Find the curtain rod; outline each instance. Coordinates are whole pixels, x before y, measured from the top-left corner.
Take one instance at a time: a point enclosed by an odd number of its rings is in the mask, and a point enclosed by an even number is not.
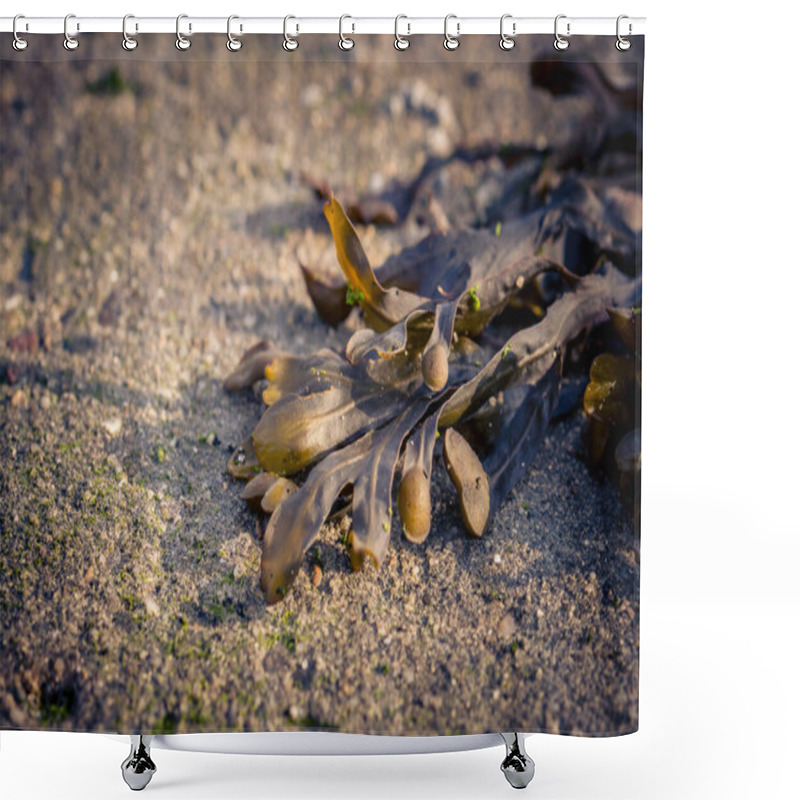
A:
[[[505,14],[501,23],[501,17],[461,17],[449,14],[446,22],[444,17],[358,17],[346,15],[342,17],[231,17],[202,17],[180,15],[180,33],[186,37],[199,33],[233,34],[238,37],[254,34],[274,34],[301,37],[305,34],[331,34],[338,35],[383,34],[411,37],[418,35],[442,35],[447,31],[452,37],[481,34],[500,34],[501,30],[509,37],[532,34],[554,34],[556,29],[561,37],[588,35],[618,35],[627,36],[644,34],[645,17],[595,18],[560,15],[556,17],[517,17]],[[72,14],[67,17],[28,17],[18,14],[15,31],[19,37],[29,34],[66,34],[76,37],[86,33],[123,32],[123,17],[86,17]],[[139,17],[128,15],[124,24],[127,35],[132,38],[139,34],[176,33],[178,19],[174,17]],[[11,33],[15,30],[13,17],[0,17],[0,33]]]

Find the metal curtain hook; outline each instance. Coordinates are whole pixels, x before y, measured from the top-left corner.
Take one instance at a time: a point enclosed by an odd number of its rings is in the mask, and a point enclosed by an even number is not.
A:
[[[499,45],[502,50],[507,51],[513,49],[515,45],[515,41],[512,37],[516,35],[516,23],[512,21],[512,32],[510,36],[504,32],[504,24],[506,19],[512,19],[512,14],[504,14],[500,20],[500,38]]]
[[[618,50],[622,52],[629,50],[631,47],[631,43],[629,39],[623,37],[620,32],[621,25],[621,21],[630,18],[626,15],[620,15],[617,19],[616,30],[617,40],[615,45]],[[628,27],[628,35],[632,34],[632,26],[629,22]]]
[[[554,29],[555,37],[554,45],[555,49],[561,51],[566,50],[569,46],[569,41],[559,33],[558,28],[559,20],[568,18],[565,14],[560,14],[555,17]],[[567,26],[567,36],[570,36],[570,24],[568,21]]]
[[[283,32],[284,39],[283,44],[283,48],[288,52],[293,52],[299,47],[299,43],[296,37],[290,36],[288,32],[288,22],[297,18],[291,15],[287,15],[284,19]],[[299,33],[299,23],[296,27],[297,32]]]
[[[351,38],[345,37],[343,31],[343,24],[346,19],[352,19],[351,15],[345,14],[340,17],[339,24],[339,46],[341,50],[346,51],[350,50],[354,47],[355,41]],[[355,32],[355,22],[352,25],[352,32]]]
[[[14,16],[12,28],[13,36],[12,46],[15,50],[20,52],[26,49],[29,43],[27,40],[20,37],[17,30],[18,20],[25,19],[24,15],[19,14]],[[26,24],[26,31],[27,29],[27,22]]]
[[[63,45],[66,50],[73,51],[77,49],[79,45],[78,40],[69,33],[68,28],[69,20],[76,18],[76,14],[66,14],[64,21],[64,40]],[[79,23],[76,23],[76,31],[79,31]]]
[[[399,30],[399,21],[402,19],[408,19],[406,15],[400,14],[395,19],[395,38],[394,47],[399,51],[407,50],[410,45],[410,40],[407,38],[400,35]],[[407,23],[408,32],[406,36],[410,36],[410,23]]]
[[[122,27],[122,47],[127,51],[133,51],[138,45],[138,41],[127,33],[127,21],[130,19],[135,19],[134,15],[130,14],[126,14],[123,18]],[[138,32],[138,22],[135,26],[136,31]]]
[[[454,51],[459,47],[460,43],[458,37],[460,34],[460,22],[456,21],[456,35],[451,35],[448,31],[448,24],[450,19],[457,19],[457,15],[453,14],[449,14],[445,17],[444,24],[444,39],[443,46],[449,51]]]
[[[181,51],[187,50],[191,45],[191,40],[182,34],[180,28],[181,20],[188,18],[188,14],[179,14],[176,19],[176,48]],[[191,33],[191,22],[189,25],[189,30]]]
[[[228,19],[227,26],[227,32],[228,40],[226,44],[227,49],[231,52],[236,52],[240,50],[243,44],[241,40],[232,34],[231,27],[232,20],[239,19],[239,17],[235,15],[231,15]],[[242,27],[240,24],[240,32],[242,31]]]

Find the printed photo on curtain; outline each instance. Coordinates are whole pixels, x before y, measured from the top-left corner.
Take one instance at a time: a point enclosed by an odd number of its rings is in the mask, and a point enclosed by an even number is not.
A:
[[[219,36],[195,36],[188,50],[176,49],[174,35],[150,35],[129,51],[108,33],[84,35],[72,52],[55,37],[38,37],[20,52],[3,33],[0,55],[0,728],[158,734],[299,731],[428,736],[514,731],[603,736],[630,733],[638,728],[643,36],[621,51],[614,36],[581,36],[559,51],[551,36],[521,36],[505,51],[494,36],[471,36],[449,51],[438,36],[419,36],[403,51],[388,36],[358,35],[348,51],[334,37],[307,35],[291,53],[275,35],[251,36],[237,52]]]

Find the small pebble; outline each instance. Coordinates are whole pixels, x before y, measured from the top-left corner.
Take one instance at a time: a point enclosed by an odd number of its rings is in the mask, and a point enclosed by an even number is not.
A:
[[[17,381],[19,377],[20,371],[18,366],[14,364],[8,364],[5,371],[6,373],[6,378],[9,384],[12,385]]]
[[[104,326],[111,326],[116,323],[120,316],[121,310],[121,300],[118,292],[115,290],[108,295],[99,312],[98,317],[98,322]]]
[[[498,632],[500,637],[504,639],[510,638],[516,632],[516,623],[512,613],[508,612],[502,618],[498,626]]]
[[[158,604],[154,598],[150,594],[146,594],[143,599],[144,604],[147,611],[151,616],[158,616],[160,613],[160,608]]]
[[[38,349],[39,341],[37,333],[32,329],[28,329],[7,340],[7,345],[9,349],[13,351],[30,353],[34,352]]]
[[[14,294],[9,297],[5,302],[4,307],[6,311],[11,311],[17,308],[22,304],[23,298],[21,294]]]
[[[325,98],[325,94],[322,88],[318,84],[312,83],[306,86],[300,93],[299,98],[302,105],[308,108],[312,108],[321,104]]]
[[[112,437],[116,436],[120,433],[122,426],[122,421],[118,416],[102,422],[102,426],[107,433]]]

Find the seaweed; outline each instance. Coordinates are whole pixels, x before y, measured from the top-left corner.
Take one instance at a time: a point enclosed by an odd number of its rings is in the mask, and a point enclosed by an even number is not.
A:
[[[640,399],[641,386],[641,307],[613,308],[608,309],[611,326],[616,337],[617,351],[602,352],[593,359],[589,372],[589,380],[583,396],[583,408],[589,419],[588,446],[590,463],[594,467],[601,467],[611,477],[619,479],[621,489],[633,503],[634,515],[638,517],[638,494],[633,490],[638,480],[641,464]]]
[[[234,477],[251,480],[242,495],[258,513],[271,513],[262,541],[261,586],[268,604],[282,600],[344,489],[352,489],[352,525],[346,539],[352,567],[358,570],[368,558],[380,567],[390,544],[392,480],[403,455],[398,505],[406,539],[419,543],[427,538],[431,522],[430,484],[437,433],[443,429],[446,467],[458,491],[465,525],[472,536],[482,536],[503,498],[529,462],[557,404],[567,347],[582,333],[608,321],[608,310],[636,302],[639,283],[606,261],[582,276],[540,253],[546,240],[556,240],[548,208],[538,214],[538,227],[506,225],[503,236],[506,246],[498,249],[496,235],[479,231],[436,235],[437,242],[423,242],[393,257],[393,286],[382,285],[341,205],[331,196],[324,208],[346,283],[368,326],[353,333],[342,356],[328,349],[304,357],[283,353],[262,342],[248,350],[224,384],[231,392],[267,379],[262,398],[267,407],[252,433],[231,458],[228,469]],[[544,314],[494,348],[486,349],[475,341],[514,298],[544,275],[556,276],[560,288]],[[494,446],[483,462],[456,426],[469,424],[516,387],[524,387],[524,398],[495,437]],[[595,233],[601,221],[599,217],[581,222],[584,232]],[[446,238],[448,257],[443,264],[429,255],[439,253]],[[330,312],[330,303],[311,292],[312,300]],[[541,303],[546,287],[535,285],[536,300]],[[305,475],[299,488],[287,476]]]
[[[630,476],[638,467],[638,423],[640,291],[640,196],[624,187],[639,154],[618,160],[626,174],[614,180],[614,163],[603,159],[637,125],[626,94],[584,67],[566,68],[555,83],[557,95],[601,87],[597,135],[572,138],[559,153],[542,153],[535,148],[486,146],[455,151],[449,159],[429,159],[418,179],[394,197],[357,199],[351,191],[340,204],[325,183],[309,181],[322,198],[342,276],[320,276],[307,265],[300,265],[307,292],[322,321],[337,327],[355,312],[362,318],[340,353],[327,349],[303,356],[282,352],[263,341],[248,350],[224,384],[232,392],[265,382],[263,417],[228,462],[230,475],[249,482],[242,495],[257,514],[269,514],[262,541],[261,586],[268,605],[284,599],[325,522],[348,511],[351,522],[343,539],[354,571],[370,560],[379,568],[391,546],[393,481],[400,471],[397,502],[404,538],[416,546],[428,540],[432,523],[431,482],[440,445],[445,467],[458,494],[464,526],[471,537],[485,537],[504,498],[527,468],[552,419],[581,408],[589,420],[589,461],[595,462],[611,448],[621,471]],[[498,155],[509,168],[531,159],[530,182],[515,180],[485,227],[453,225],[428,191],[438,170],[456,158],[471,163]],[[399,225],[426,190],[432,232],[372,268],[353,220]],[[542,76],[532,67],[531,78],[536,84]]]

